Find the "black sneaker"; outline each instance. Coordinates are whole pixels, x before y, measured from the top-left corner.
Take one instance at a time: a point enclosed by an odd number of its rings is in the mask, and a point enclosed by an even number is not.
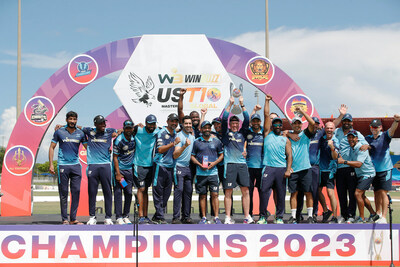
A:
[[[182,224],[182,223],[178,218],[174,218],[172,221],[172,224]]]
[[[154,217],[153,216],[152,221],[154,224],[168,224],[164,218],[158,219]]]
[[[332,211],[328,209],[326,212],[323,212],[323,218],[322,222],[324,223],[328,222],[330,217],[333,213]]]
[[[315,222],[313,217],[311,216],[309,216],[306,221],[308,224],[314,224]]]
[[[292,215],[287,222],[287,224],[297,224],[297,221],[296,220]]]
[[[337,224],[338,223],[338,219],[337,218],[333,216],[331,220],[330,219],[329,224]]]
[[[194,224],[193,220],[189,217],[187,218],[182,218],[181,222],[183,223],[181,224]]]
[[[303,215],[298,216],[296,217],[296,221],[298,224],[302,222],[304,219]]]

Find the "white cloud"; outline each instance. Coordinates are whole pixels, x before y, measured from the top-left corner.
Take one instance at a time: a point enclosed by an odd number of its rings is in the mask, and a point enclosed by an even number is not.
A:
[[[11,108],[7,108],[1,113],[0,134],[1,141],[0,145],[4,147],[8,146],[7,145],[13,129],[15,125],[16,121],[16,107],[14,106],[9,107]]]
[[[58,69],[67,63],[73,58],[73,54],[66,51],[61,51],[52,55],[44,54],[22,53],[22,57],[21,62],[22,66],[30,67],[40,69]],[[8,51],[3,51],[3,55],[7,55],[12,57],[12,59],[8,59],[0,60],[0,63],[11,65],[17,65],[17,56],[16,52]]]
[[[337,114],[337,107],[343,102],[350,107],[348,112],[358,117],[390,116],[400,112],[400,94],[398,93],[400,81],[400,54],[397,47],[400,42],[400,24],[393,24],[376,27],[354,28],[330,31],[320,31],[305,29],[294,29],[280,28],[270,31],[270,59],[291,77],[313,101],[320,115],[325,117],[331,114]],[[229,41],[243,46],[263,55],[265,50],[265,37],[264,32],[250,32],[231,38]]]

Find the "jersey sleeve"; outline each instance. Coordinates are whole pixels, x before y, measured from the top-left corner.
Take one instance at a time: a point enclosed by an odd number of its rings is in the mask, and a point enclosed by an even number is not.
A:
[[[191,155],[195,156],[197,153],[197,149],[198,151],[197,147],[198,141],[195,140],[193,144],[193,146],[192,150]]]
[[[58,130],[54,132],[53,137],[51,141],[54,143],[58,143],[59,141],[59,137],[58,132],[59,134]]]
[[[83,133],[81,138],[80,141],[82,144],[86,144],[88,142],[85,134]]]
[[[82,130],[84,133],[84,134],[89,135],[89,134],[92,129],[93,128],[87,127],[83,127]]]
[[[222,142],[217,139],[216,138],[217,143],[216,147],[218,155],[219,154],[220,154],[224,152],[223,149],[223,147]]]
[[[117,155],[121,154],[120,153],[120,150],[119,146],[120,142],[118,138],[114,141],[113,146],[113,153]]]
[[[369,154],[368,150],[364,151],[359,150],[357,154],[356,161],[358,161],[364,163],[364,161],[365,161]]]
[[[357,131],[358,139],[358,140],[362,145],[366,145],[370,144],[365,140],[365,138],[361,133]]]

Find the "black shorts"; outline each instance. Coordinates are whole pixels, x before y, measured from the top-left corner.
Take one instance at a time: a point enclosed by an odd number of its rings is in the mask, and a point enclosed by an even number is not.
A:
[[[374,176],[368,176],[370,177],[365,176],[363,177],[357,177],[357,184],[356,188],[364,191],[369,190],[370,187],[372,183]]]
[[[153,166],[149,167],[136,166],[136,165],[133,167],[134,171],[134,185],[137,189],[138,188],[150,187],[153,181]]]
[[[238,185],[241,187],[249,187],[250,184],[248,171],[247,164],[243,163],[229,163],[225,165],[225,175],[223,181],[222,179],[223,188],[226,189],[230,189],[234,188]]]
[[[308,192],[312,192],[312,177],[311,168],[309,169],[303,170],[298,172],[292,173],[288,180],[288,188],[290,193],[294,193],[297,191]]]
[[[334,189],[335,187],[336,173],[333,178],[329,178],[330,174],[329,170],[328,172],[321,171],[323,172],[320,172],[320,183],[319,187],[327,187],[329,189]]]
[[[219,180],[217,175],[212,175],[208,176],[196,176],[195,183],[196,193],[198,193],[200,195],[206,195],[207,193],[207,189],[211,192],[218,192],[219,190]]]
[[[388,171],[380,172],[376,172],[376,176],[373,179],[372,184],[374,188],[374,191],[382,190],[386,191],[390,191],[392,188],[392,170],[390,170]]]

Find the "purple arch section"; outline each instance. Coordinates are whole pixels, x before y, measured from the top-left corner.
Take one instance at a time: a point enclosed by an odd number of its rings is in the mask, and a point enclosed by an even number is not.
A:
[[[32,170],[26,174],[21,176],[16,176],[8,171],[3,164],[2,177],[2,191],[6,194],[2,197],[1,206],[1,216],[31,216],[31,188]],[[116,41],[100,46],[85,53],[95,59],[98,65],[98,75],[94,81],[113,72],[123,69],[140,40],[140,36]],[[69,76],[66,64],[51,76],[37,91],[33,96],[42,96],[51,100],[54,105],[56,115],[63,106],[81,90],[85,88],[88,84],[79,84],[74,82]],[[212,38],[208,38],[218,57],[228,72],[246,80],[245,69],[247,62],[252,58],[259,55],[252,51],[232,43]],[[9,140],[7,150],[15,146],[24,146],[29,148],[36,157],[41,141],[50,124],[42,126],[36,126],[28,122],[24,114],[20,114]],[[295,94],[304,94],[300,88],[289,76],[275,65],[275,75],[271,82],[263,86],[255,86],[263,92],[271,94],[276,105],[283,111],[285,103],[288,97]],[[119,107],[107,117],[111,127],[119,128],[123,121],[129,117],[124,108]],[[318,116],[315,111],[314,116]]]

